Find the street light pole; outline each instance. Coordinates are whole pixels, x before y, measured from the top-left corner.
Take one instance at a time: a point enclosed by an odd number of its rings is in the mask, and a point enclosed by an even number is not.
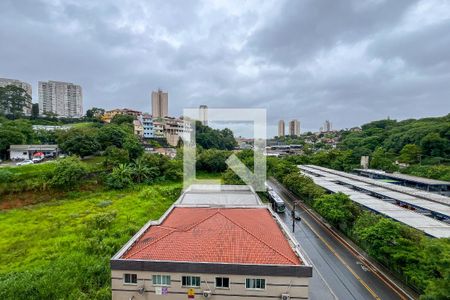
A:
[[[295,213],[296,205],[296,201],[293,202],[292,218],[292,232],[295,232]]]

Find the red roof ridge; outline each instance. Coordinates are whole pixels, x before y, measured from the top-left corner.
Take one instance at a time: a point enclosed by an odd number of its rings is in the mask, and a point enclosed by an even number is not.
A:
[[[263,244],[277,253],[285,258],[289,261],[293,263],[293,264],[297,264],[297,262],[293,261],[293,260],[282,253],[276,249],[271,246],[248,230],[243,226],[236,222],[219,211],[217,212],[219,213],[231,222],[242,229]]]
[[[195,223],[183,230],[177,230],[180,231],[185,231],[185,232],[190,230],[195,227],[209,219],[215,215],[219,213],[220,213],[220,208],[217,208],[216,212],[210,214],[210,215],[203,219]]]
[[[141,248],[137,249],[136,251],[131,253],[131,252],[124,255],[124,258],[129,258],[134,255],[138,253],[152,245],[156,243],[170,235],[176,231],[177,231],[176,229],[168,227],[163,228],[166,229],[170,230],[170,231],[156,239],[146,245]],[[141,236],[142,237],[145,233]],[[137,242],[140,240],[136,241]]]

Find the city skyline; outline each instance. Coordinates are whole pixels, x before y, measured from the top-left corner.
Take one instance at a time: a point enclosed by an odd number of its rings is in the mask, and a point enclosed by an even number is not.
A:
[[[303,131],[316,131],[321,125],[319,120],[332,120],[335,128],[349,128],[389,116],[393,119],[402,119],[444,115],[441,111],[450,94],[447,86],[450,79],[448,50],[450,41],[446,34],[450,21],[450,3],[433,1],[379,1],[330,3],[325,1],[268,2],[249,1],[242,5],[230,2],[189,2],[178,4],[168,1],[150,3],[137,1],[134,5],[91,1],[88,6],[82,3],[43,2],[34,4],[20,1],[3,1],[0,5],[0,36],[9,43],[0,49],[1,77],[12,78],[31,83],[34,91],[38,90],[37,81],[45,79],[75,82],[83,87],[85,109],[95,106],[110,109],[121,107],[124,99],[130,108],[148,111],[148,94],[158,86],[171,93],[171,115],[180,115],[183,108],[207,104],[209,108],[232,107],[262,107],[268,109],[269,135],[276,135],[278,119],[301,118]],[[37,103],[37,92],[32,101]],[[295,34],[300,27],[302,34]],[[22,46],[32,44],[33,48]]]

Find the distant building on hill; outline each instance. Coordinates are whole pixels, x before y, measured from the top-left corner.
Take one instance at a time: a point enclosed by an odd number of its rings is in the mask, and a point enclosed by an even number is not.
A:
[[[326,120],[323,127],[321,131],[326,132],[331,132],[332,130],[332,123],[328,120]]]
[[[184,134],[191,133],[193,129],[192,128],[191,123],[181,118],[166,117],[162,118],[155,118],[151,115],[147,114],[143,114],[142,116],[137,119],[142,123],[143,137],[147,139],[158,138],[165,138],[168,144],[174,147],[178,145],[180,139]]]
[[[192,128],[190,122],[180,118],[173,118],[165,117],[163,125],[164,125],[163,129],[164,135],[166,138],[168,144],[172,146],[177,146],[183,134],[192,132]]]
[[[285,135],[285,124],[284,120],[279,120],[278,125],[278,137],[284,137]]]
[[[140,119],[135,119],[137,120],[133,120],[133,122],[134,134],[141,138],[144,136],[144,128],[142,123]]]
[[[110,123],[114,116],[119,115],[129,115],[135,117],[136,119],[142,115],[142,112],[126,108],[121,109],[117,108],[119,109],[115,109],[108,111],[107,111],[103,114],[101,118],[103,122]]]
[[[152,100],[152,114],[153,118],[157,119],[158,118],[163,118],[167,116],[168,116],[168,93],[161,90],[157,90],[159,91],[153,91],[151,96]]]
[[[205,105],[200,105],[199,110],[199,119],[202,124],[202,125],[207,126],[208,124],[208,107]]]
[[[295,119],[289,122],[289,135],[292,136],[299,136],[300,134],[300,122],[297,120]]]
[[[143,137],[146,138],[153,138],[154,136],[154,126],[153,119],[152,115],[148,114],[143,114],[142,117],[143,133]]]

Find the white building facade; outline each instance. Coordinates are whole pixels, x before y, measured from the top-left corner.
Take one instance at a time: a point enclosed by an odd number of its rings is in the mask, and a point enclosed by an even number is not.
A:
[[[83,104],[82,89],[80,85],[66,82],[52,81],[45,82],[40,80],[38,84],[39,92],[39,112],[41,115],[49,112],[56,114],[60,117],[81,117],[83,114]]]

